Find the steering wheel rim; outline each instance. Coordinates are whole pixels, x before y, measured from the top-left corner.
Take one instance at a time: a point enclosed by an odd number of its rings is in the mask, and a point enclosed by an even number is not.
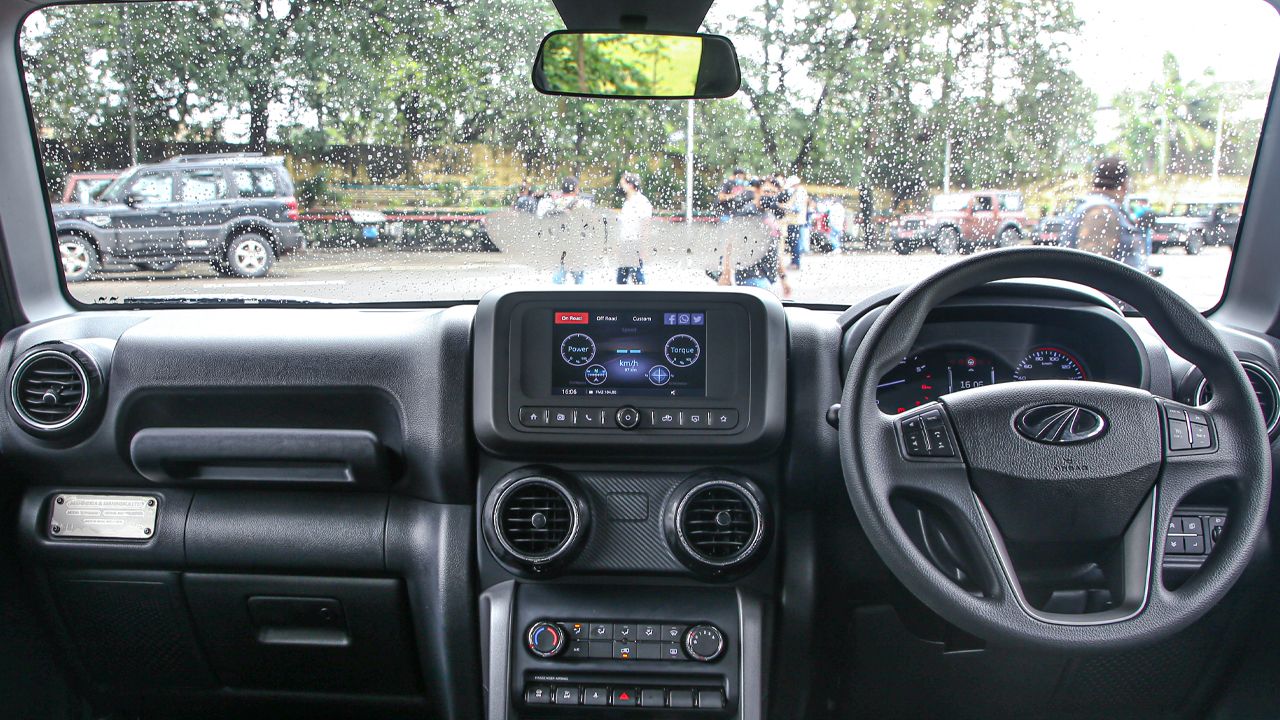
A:
[[[850,500],[867,537],[893,573],[920,600],[951,623],[991,641],[1058,649],[1114,648],[1154,641],[1188,626],[1215,605],[1241,575],[1264,526],[1270,491],[1270,444],[1248,382],[1238,362],[1208,322],[1182,298],[1148,276],[1105,257],[1059,248],[1017,248],[993,251],[957,262],[908,288],[883,310],[857,349],[845,381],[839,427],[840,456]],[[902,416],[883,415],[875,401],[880,378],[910,352],[930,311],[948,298],[992,281],[1030,277],[1075,282],[1119,298],[1138,309],[1171,350],[1200,367],[1216,391],[1212,400],[1200,409],[1210,417],[1214,446],[1209,452],[1170,452],[1169,421],[1181,406],[1141,390],[1090,382],[1029,381],[954,392],[911,416],[938,411],[956,449],[955,458],[911,458],[905,453]],[[1123,580],[1121,612],[1082,614],[1072,619],[1035,610],[1026,600],[1000,530],[1024,524],[1008,512],[997,522],[980,493],[1025,490],[1014,484],[991,484],[991,474],[971,465],[1001,449],[1044,459],[1055,453],[1089,454],[1090,442],[1115,443],[1134,441],[1138,457],[1097,488],[1090,485],[1089,471],[1068,465],[1064,474],[1082,482],[1042,485],[1047,493],[1108,492],[1118,518],[1128,500],[1139,499],[1118,542]],[[1162,538],[1179,502],[1191,491],[1213,482],[1232,485],[1234,501],[1228,525],[1198,574],[1174,591],[1161,582]],[[926,499],[949,517],[978,555],[981,593],[967,591],[934,566],[899,523],[893,505],[904,492]],[[1119,418],[1102,438],[1054,449],[1016,429],[1018,416],[1064,398],[1083,408],[1106,407]],[[963,430],[952,415],[990,420],[975,431]],[[1148,469],[1153,431],[1159,457],[1154,471]],[[1044,480],[1058,466],[1026,473]],[[1006,424],[990,415],[1013,411]],[[986,435],[999,439],[985,449]],[[1152,471],[1151,488],[1140,491]]]

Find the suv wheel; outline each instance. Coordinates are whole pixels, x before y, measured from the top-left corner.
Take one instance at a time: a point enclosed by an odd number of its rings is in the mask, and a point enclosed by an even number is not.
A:
[[[939,232],[934,246],[936,254],[943,255],[949,255],[954,254],[960,249],[961,239],[960,233],[958,229],[954,227],[944,227]]]
[[[254,232],[240,234],[233,238],[228,245],[225,261],[226,272],[231,275],[246,278],[258,278],[266,276],[274,262],[275,256],[269,241],[264,235]]]
[[[911,245],[904,242],[894,242],[893,248],[896,253],[902,255],[908,255],[912,253],[915,248]]]
[[[1001,248],[1011,247],[1019,244],[1022,239],[1021,233],[1015,228],[1011,226],[1002,230],[997,237],[997,246]]]
[[[1191,255],[1197,255],[1202,251],[1204,240],[1202,235],[1197,233],[1189,236],[1186,241],[1185,250],[1186,254]]]
[[[72,234],[58,237],[59,255],[67,282],[79,282],[89,279],[99,270],[100,264],[97,250],[92,243],[82,236]]]

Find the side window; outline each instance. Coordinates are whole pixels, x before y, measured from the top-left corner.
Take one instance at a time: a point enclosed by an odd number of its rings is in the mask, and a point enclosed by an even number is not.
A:
[[[274,173],[268,168],[236,168],[231,171],[236,193],[239,197],[261,198],[266,197],[274,197],[276,193],[276,181]]]
[[[992,199],[990,196],[976,196],[974,199],[974,203],[973,207],[975,212],[989,211],[993,210]]]
[[[172,176],[167,173],[146,173],[138,176],[129,187],[129,194],[139,196],[144,204],[153,204],[168,203],[174,201]]]
[[[1001,210],[1009,212],[1018,212],[1024,210],[1024,204],[1022,196],[1018,194],[1009,194],[1000,196],[1000,204]]]
[[[181,198],[186,202],[197,202],[221,199],[226,198],[226,179],[221,169],[211,169],[209,170],[190,170],[181,172],[179,178]]]

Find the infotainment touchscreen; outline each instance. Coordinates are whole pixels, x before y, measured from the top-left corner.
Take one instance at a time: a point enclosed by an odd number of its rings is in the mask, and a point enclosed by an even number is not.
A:
[[[697,310],[637,311],[620,310],[594,311],[588,310],[558,310],[553,312],[552,353],[552,393],[558,396],[639,396],[704,397],[706,390],[706,312]]]

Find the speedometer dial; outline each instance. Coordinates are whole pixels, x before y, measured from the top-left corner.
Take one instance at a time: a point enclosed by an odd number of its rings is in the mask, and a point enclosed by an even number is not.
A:
[[[903,412],[931,401],[947,391],[945,385],[940,386],[935,377],[935,370],[929,358],[922,354],[904,359],[899,365],[882,378],[877,391],[877,402],[882,411],[893,414]]]
[[[1082,364],[1068,352],[1054,347],[1040,347],[1032,350],[1015,368],[1012,376],[1015,381],[1034,380],[1087,380],[1087,374]]]

